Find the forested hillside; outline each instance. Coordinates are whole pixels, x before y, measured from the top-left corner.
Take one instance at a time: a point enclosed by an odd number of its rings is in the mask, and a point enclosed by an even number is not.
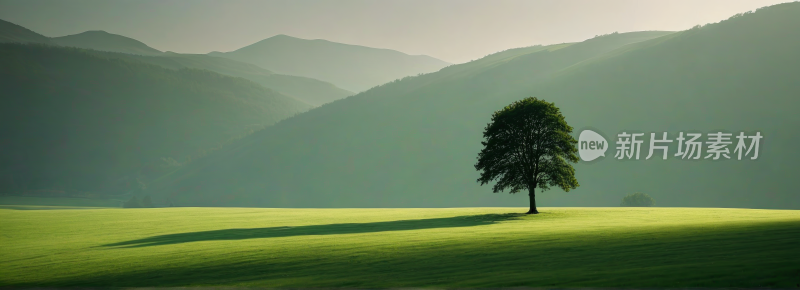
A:
[[[141,62],[102,57],[93,51],[44,45],[0,44],[0,133],[0,192],[22,194],[27,192],[44,191],[66,194],[81,192],[104,194],[125,193],[178,166],[188,164],[191,159],[200,157],[228,142],[310,108],[308,104],[265,88],[248,80],[220,75],[209,71],[190,69],[172,70]]]

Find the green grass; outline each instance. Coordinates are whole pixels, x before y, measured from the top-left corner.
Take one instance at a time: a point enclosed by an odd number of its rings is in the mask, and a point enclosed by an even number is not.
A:
[[[173,286],[228,285],[286,287],[510,287],[518,286],[679,287],[755,286],[796,287],[800,280],[800,211],[781,210],[683,208],[541,208],[542,215],[521,216],[522,208],[378,209],[268,209],[246,208],[160,208],[153,209],[21,210],[0,209],[0,286]]]

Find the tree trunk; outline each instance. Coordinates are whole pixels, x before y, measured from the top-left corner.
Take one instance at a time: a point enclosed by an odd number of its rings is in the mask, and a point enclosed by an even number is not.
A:
[[[530,208],[528,212],[525,214],[537,214],[539,213],[536,207],[535,194],[535,187],[531,187],[533,188],[529,189],[530,204]]]

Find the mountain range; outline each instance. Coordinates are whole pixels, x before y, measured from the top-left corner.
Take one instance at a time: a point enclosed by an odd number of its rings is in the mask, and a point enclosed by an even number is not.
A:
[[[49,38],[12,23],[0,20],[0,43],[37,43],[89,49],[94,50],[106,57],[120,58],[145,62],[172,69],[188,68],[203,69],[231,76],[242,77],[303,101],[309,104],[316,106],[352,95],[352,92],[342,89],[330,83],[310,78],[277,74],[253,64],[240,62],[228,59],[200,54],[182,54],[171,52],[162,52],[148,46],[140,41],[123,36],[100,31],[88,31],[80,34]]]
[[[231,52],[213,52],[208,55],[218,56],[255,64],[282,74],[308,77],[330,82],[344,89],[356,92],[360,92],[368,89],[403,77],[436,71],[451,64],[432,57],[421,55],[414,56],[388,49],[379,49],[361,46],[338,43],[320,39],[310,40],[302,39],[284,35],[277,35]]]
[[[332,42],[325,40],[306,40],[284,35],[277,35],[231,52],[212,52],[207,55],[232,60],[257,66],[275,75],[270,78],[256,77],[252,80],[287,94],[303,99],[312,104],[317,105],[341,98],[402,77],[436,71],[451,64],[431,57],[422,55],[414,56],[388,49],[380,49]],[[0,20],[0,42],[31,42],[82,48],[108,52],[115,52],[141,56],[191,57],[200,58],[199,54],[181,54],[161,51],[151,47],[140,41],[127,37],[99,30],[52,38],[45,37],[15,24]],[[312,92],[321,91],[322,96],[307,92],[309,88],[313,88]],[[216,72],[225,73],[231,69],[224,68]],[[213,70],[217,67],[193,67]],[[307,81],[311,79],[318,81],[313,84]],[[333,88],[323,83],[330,83],[337,88]],[[233,75],[247,78],[249,75]],[[184,61],[184,65],[191,63]]]
[[[491,192],[491,186],[479,186],[473,165],[481,148],[482,131],[494,112],[517,100],[532,96],[556,103],[577,135],[584,129],[596,130],[611,144],[601,160],[575,164],[580,188],[566,193],[556,189],[537,194],[540,206],[617,206],[622,197],[640,191],[654,197],[658,206],[697,207],[800,208],[795,186],[789,182],[800,169],[800,156],[793,152],[800,137],[792,133],[800,124],[798,93],[800,69],[800,2],[772,6],[680,32],[654,31],[611,33],[580,42],[513,48],[458,66],[393,51],[282,36],[273,37],[236,51],[196,55],[161,52],[148,54],[66,47],[22,27],[0,21],[0,42],[28,42],[0,44],[0,192],[26,192],[32,189],[58,189],[114,194],[146,191],[157,205],[276,207],[410,207],[526,206],[527,196]],[[642,145],[641,160],[616,159],[614,141],[623,133],[667,133],[673,141],[681,133],[761,134],[759,158],[686,160],[675,156],[677,144],[672,143],[669,160],[646,159],[648,143]]]
[[[162,174],[263,127],[300,112],[354,94],[330,83],[306,77],[278,74],[253,64],[201,54],[183,54],[159,51],[137,40],[103,31],[89,31],[73,35],[49,38],[10,22],[0,21],[0,38],[4,81],[0,83],[3,97],[3,164],[0,168],[0,192],[26,192],[32,190],[52,189],[83,192],[125,193],[131,189],[131,183],[148,182]]]
[[[580,188],[566,193],[554,189],[540,194],[541,206],[617,206],[623,195],[642,191],[654,197],[660,206],[700,206],[776,208],[800,208],[795,186],[788,182],[799,169],[800,161],[793,150],[800,137],[792,133],[800,124],[797,95],[800,85],[795,76],[800,75],[800,41],[795,30],[800,26],[800,3],[787,3],[759,9],[755,12],[736,15],[727,20],[678,32],[656,32],[612,33],[581,42],[511,49],[465,64],[450,66],[433,73],[396,80],[277,123],[185,168],[153,186],[159,199],[169,198],[187,206],[338,207],[420,207],[517,206],[527,204],[527,196],[492,193],[489,186],[479,186],[473,165],[481,146],[481,129],[488,123],[493,112],[514,101],[533,95],[555,103],[578,133],[583,128],[594,128],[613,143],[620,132],[668,132],[673,141],[679,132],[699,132],[760,133],[764,138],[758,160],[683,160],[679,158],[643,160],[618,160],[613,157],[615,148],[609,148],[605,160],[575,165]]]

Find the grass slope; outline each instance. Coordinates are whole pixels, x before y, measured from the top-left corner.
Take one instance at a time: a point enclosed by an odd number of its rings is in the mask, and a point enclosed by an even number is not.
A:
[[[387,49],[379,49],[361,46],[337,43],[324,40],[307,40],[284,35],[278,35],[239,49],[235,51],[223,53],[215,52],[210,55],[220,56],[254,64],[282,74],[308,77],[333,83],[337,86],[353,92],[359,92],[390,81],[407,76],[436,71],[450,64],[428,56],[420,55],[414,56]]]
[[[549,287],[795,287],[800,281],[800,253],[795,242],[800,238],[800,211],[702,208],[541,208],[542,215],[522,216],[523,208],[362,209],[162,208],[157,209],[25,210],[0,210],[0,244],[0,286],[121,286],[125,287],[223,285],[281,287],[484,287],[542,286]]]

